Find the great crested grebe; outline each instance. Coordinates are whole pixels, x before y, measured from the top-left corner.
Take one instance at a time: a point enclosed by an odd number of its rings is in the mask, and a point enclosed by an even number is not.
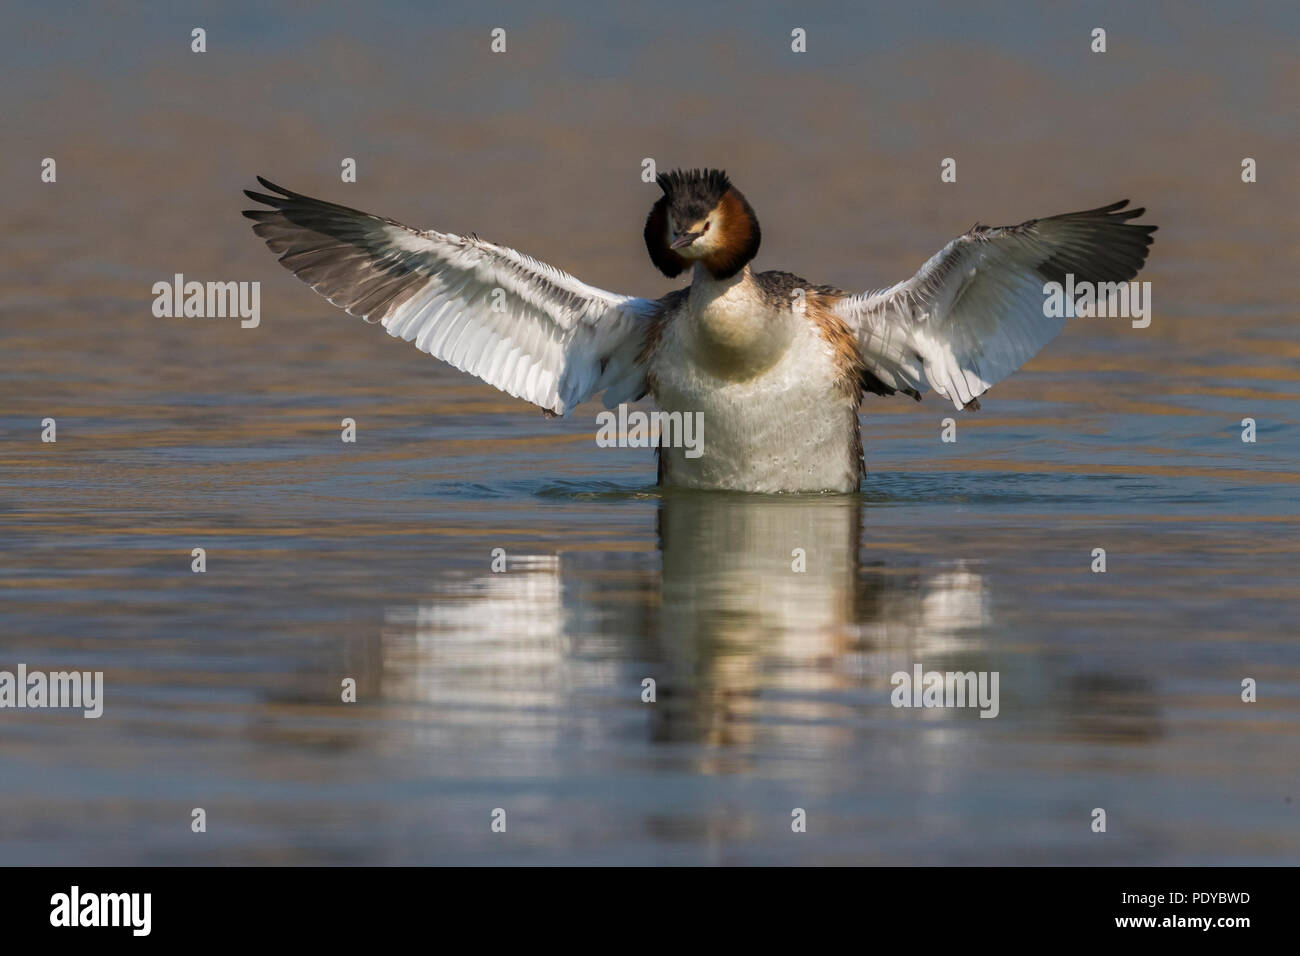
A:
[[[663,412],[702,415],[709,435],[702,455],[667,446],[659,449],[660,484],[757,492],[856,492],[864,469],[857,411],[864,392],[919,397],[929,387],[961,408],[978,408],[978,396],[1027,362],[1064,327],[1065,318],[1043,307],[1046,282],[1117,283],[1134,278],[1147,256],[1155,226],[1129,224],[1145,210],[1125,208],[1128,201],[1005,227],[976,226],[944,247],[910,279],[881,291],[852,294],[780,271],[751,272],[762,234],[754,210],[721,170],[693,170],[658,175],[662,196],[654,203],[643,230],[650,259],[669,278],[692,268],[690,285],[653,300],[598,290],[536,259],[476,237],[415,230],[395,221],[301,195],[257,177],[272,194],[245,192],[268,208],[243,212],[283,265],[333,304],[508,393],[561,416],[597,393],[610,408],[650,394]]]

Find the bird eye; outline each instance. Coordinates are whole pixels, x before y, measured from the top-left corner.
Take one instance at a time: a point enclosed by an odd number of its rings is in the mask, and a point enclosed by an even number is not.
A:
[[[706,233],[709,231],[711,223],[707,220],[701,232]]]

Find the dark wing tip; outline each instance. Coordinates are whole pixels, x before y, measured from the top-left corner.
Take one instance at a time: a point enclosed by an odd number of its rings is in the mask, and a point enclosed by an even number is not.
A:
[[[1062,282],[1066,275],[1074,274],[1076,281],[1102,282],[1127,281],[1136,276],[1147,260],[1157,226],[1130,222],[1148,212],[1144,207],[1128,208],[1129,200],[1121,200],[1094,209],[1051,217],[1038,222],[1035,228],[1049,243],[1052,253],[1036,267],[1036,271],[1050,281]]]
[[[1105,205],[1075,213],[1068,213],[1063,215],[1076,217],[1127,219],[1139,215],[1145,210],[1139,209],[1127,209],[1130,199],[1122,199]]]
[[[281,206],[285,201],[281,196],[273,196],[247,189],[243,191],[246,196],[256,202],[277,208]]]
[[[1121,210],[1125,210],[1130,203],[1130,199],[1121,199],[1105,205],[1090,209],[1084,210],[1073,215],[1086,216],[1096,216],[1116,213]],[[1136,215],[1139,211],[1131,210],[1127,210],[1121,214],[1125,217]]]
[[[257,175],[256,178],[262,186],[284,197],[290,198],[294,198],[296,194],[272,182],[264,177]]]

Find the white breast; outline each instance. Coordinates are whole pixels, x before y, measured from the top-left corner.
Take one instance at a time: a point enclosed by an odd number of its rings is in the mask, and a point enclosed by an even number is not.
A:
[[[663,482],[668,485],[760,492],[856,491],[861,477],[855,398],[836,386],[838,374],[832,349],[808,317],[763,302],[746,273],[745,280],[696,296],[699,279],[681,313],[670,318],[650,364],[657,405],[667,412],[702,413],[703,454],[691,459],[682,448],[661,448]]]

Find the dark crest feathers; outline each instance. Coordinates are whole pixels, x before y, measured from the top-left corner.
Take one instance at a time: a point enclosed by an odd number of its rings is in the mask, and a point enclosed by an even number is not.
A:
[[[687,268],[689,262],[668,247],[668,214],[678,225],[698,222],[717,208],[722,208],[727,218],[727,245],[701,261],[715,278],[726,279],[740,271],[757,253],[761,239],[761,232],[754,212],[741,193],[734,188],[725,172],[717,169],[673,170],[657,176],[656,181],[664,194],[654,205],[647,220],[644,235],[652,262],[666,275],[674,278]]]
[[[716,169],[696,169],[694,170],[677,170],[657,175],[656,181],[671,203],[688,202],[707,203],[711,209],[731,187],[730,180],[724,171]]]

